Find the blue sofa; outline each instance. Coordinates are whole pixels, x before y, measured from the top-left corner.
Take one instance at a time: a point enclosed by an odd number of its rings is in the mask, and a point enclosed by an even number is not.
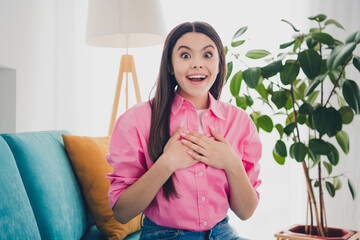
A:
[[[68,240],[83,239],[105,239],[105,237],[95,226],[70,163],[63,144],[62,133],[69,134],[63,131],[45,131],[39,132],[0,134],[0,234],[0,239],[64,239]],[[128,240],[139,239],[139,231],[124,239]]]

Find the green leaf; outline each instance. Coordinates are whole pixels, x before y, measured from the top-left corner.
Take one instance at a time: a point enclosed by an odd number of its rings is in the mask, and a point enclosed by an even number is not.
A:
[[[258,85],[260,78],[261,69],[258,67],[254,67],[252,68],[246,69],[243,73],[243,78],[245,82],[249,88],[256,88]]]
[[[322,135],[326,134],[326,131],[327,133],[329,127],[327,123],[329,118],[331,116],[328,111],[326,107],[320,106],[316,108],[312,116],[312,119],[316,130]]]
[[[273,157],[278,164],[280,165],[284,165],[286,157],[285,159],[285,157],[281,157],[277,155],[276,154],[274,149],[273,151]]]
[[[354,186],[350,179],[348,177],[348,186],[352,196],[353,200],[355,200],[356,196],[356,194]]]
[[[285,43],[280,45],[280,49],[284,49],[294,44],[296,40],[293,40],[293,41]]]
[[[333,183],[335,190],[340,190],[342,186],[342,184],[339,178],[338,177],[334,177],[333,179]]]
[[[331,150],[328,144],[324,140],[320,139],[318,139],[314,138],[314,139],[309,140],[309,147],[311,151],[315,154],[323,155],[327,155]]]
[[[226,81],[227,81],[231,74],[233,69],[233,62],[231,61],[232,62],[228,62],[227,65],[227,70]]]
[[[280,78],[281,82],[285,85],[291,84],[295,80],[299,73],[300,67],[299,63],[293,60],[287,60],[283,68],[280,72]]]
[[[345,30],[345,29],[341,24],[336,21],[332,19],[328,19],[325,23],[325,26],[328,25],[332,24],[341,29]]]
[[[295,32],[299,32],[301,30],[296,29],[294,25],[288,21],[284,19],[282,19],[280,20],[288,24],[292,27]]]
[[[278,140],[275,145],[274,151],[276,155],[280,156],[281,157],[287,157],[287,151],[285,143],[281,140]]]
[[[332,137],[336,135],[342,128],[342,118],[339,112],[334,108],[333,107],[329,107],[327,110],[330,117],[327,122],[328,129],[327,130],[326,134],[330,137]]]
[[[326,184],[326,188],[330,196],[333,197],[335,196],[335,189],[332,183],[331,183],[327,181],[325,182]]]
[[[237,96],[235,97],[236,99],[236,105],[241,108],[245,110],[246,110],[247,106],[246,100],[244,96]]]
[[[245,97],[246,102],[248,106],[252,106],[254,102],[252,98],[248,95],[244,95]]]
[[[356,114],[360,114],[360,91],[358,86],[355,81],[350,80],[346,80],[343,85],[343,90],[342,90],[345,100],[349,105],[355,112]]]
[[[297,118],[299,124],[301,124],[301,125],[305,123],[307,119],[306,115],[299,114]]]
[[[319,187],[319,183],[317,179],[314,183],[314,187]]]
[[[316,46],[318,42],[313,39],[314,38],[309,37],[306,39],[306,43],[309,49],[312,49]]]
[[[228,51],[228,47],[226,45],[224,48],[225,55],[227,55]]]
[[[327,171],[329,175],[330,175],[333,169],[332,165],[327,162],[324,161],[323,164]]]
[[[345,41],[346,45],[348,43],[354,42],[355,43],[359,43],[360,39],[360,31],[356,31],[358,32],[355,32],[348,37]]]
[[[330,143],[328,143],[329,147],[331,150],[327,155],[327,157],[330,162],[333,166],[336,166],[338,164],[339,160],[339,153],[337,149]]]
[[[309,103],[305,102],[300,106],[299,110],[299,114],[304,114],[311,115],[314,111],[313,107]]]
[[[282,138],[284,131],[283,126],[280,124],[276,124],[275,127],[277,130],[280,136],[280,140]]]
[[[314,80],[312,80],[308,86],[305,91],[305,95],[308,96],[313,92],[322,81],[326,78],[326,74],[322,74],[314,78]]]
[[[358,56],[354,56],[353,61],[353,65],[358,69],[356,70],[360,71],[360,57]]]
[[[242,73],[243,72],[239,71],[232,77],[230,84],[230,91],[232,95],[233,96],[235,97],[239,95],[242,79]]]
[[[322,14],[318,14],[318,15],[311,17],[310,17],[307,19],[318,21],[316,22],[320,22],[324,21],[327,17],[326,15]]]
[[[345,154],[348,154],[349,152],[349,139],[348,135],[345,131],[341,130],[343,131],[339,131],[336,135],[336,139],[341,148]]]
[[[278,109],[280,109],[286,106],[288,99],[286,92],[282,90],[279,91],[275,92],[274,92],[271,98],[271,101],[275,104]]]
[[[294,157],[297,162],[301,162],[304,161],[305,158],[307,153],[308,153],[308,148],[302,142],[298,142],[293,144],[294,147],[290,150],[293,152]]]
[[[248,28],[249,27],[245,26],[241,28],[234,34],[234,35],[232,39],[233,40],[237,39],[239,37],[245,33]]]
[[[260,83],[255,89],[259,94],[261,97],[267,100],[268,98],[268,93],[263,83]]]
[[[274,126],[273,123],[272,119],[269,116],[265,115],[260,115],[262,116],[258,117],[257,121],[257,125],[265,131],[267,132],[271,132],[272,131]]]
[[[237,47],[241,45],[246,41],[244,40],[238,40],[240,41],[235,41],[231,42],[231,46],[233,47]]]
[[[341,116],[343,124],[347,124],[351,123],[354,117],[354,113],[352,109],[350,107],[346,106],[339,108],[339,112]]]
[[[260,59],[269,55],[271,53],[265,50],[259,49],[254,49],[256,50],[251,50],[247,52],[245,56],[252,59]]]
[[[338,66],[343,65],[348,58],[352,53],[354,50],[356,46],[356,43],[352,42],[344,45],[340,45],[334,48],[330,54],[330,55],[327,60],[327,67],[329,70],[333,70],[337,68]]]
[[[316,92],[312,92],[307,99],[307,102],[310,104],[314,104],[314,103],[316,100],[320,92],[318,91],[314,91]]]
[[[305,74],[309,79],[314,79],[320,73],[321,65],[322,62],[321,57],[316,51],[312,49],[308,49],[299,53],[298,55],[300,66],[303,71]]]
[[[308,154],[311,159],[312,159],[313,163],[311,167],[313,167],[317,165],[320,161],[320,155],[313,153],[309,147],[308,149]]]
[[[334,38],[330,35],[326,33],[322,32],[316,32],[318,33],[313,33],[311,36],[315,41],[325,44],[329,46],[331,46],[335,44],[335,42]]]
[[[285,128],[283,129],[285,134],[288,136],[293,132],[296,126],[296,123],[294,122],[289,122],[291,123],[287,124]]]
[[[281,60],[270,63],[266,66],[261,68],[261,74],[263,77],[264,78],[269,78],[275,75],[282,70],[283,67],[282,62]]]

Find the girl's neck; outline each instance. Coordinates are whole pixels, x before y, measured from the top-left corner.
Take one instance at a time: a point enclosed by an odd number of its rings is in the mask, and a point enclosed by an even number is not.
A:
[[[209,108],[210,101],[209,100],[208,94],[201,96],[191,96],[184,94],[182,93],[184,92],[178,92],[178,94],[189,101],[194,105],[196,110],[207,109]]]

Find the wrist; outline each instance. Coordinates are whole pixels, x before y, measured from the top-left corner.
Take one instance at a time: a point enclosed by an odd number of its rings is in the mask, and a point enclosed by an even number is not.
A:
[[[241,172],[245,171],[242,161],[240,157],[236,155],[234,155],[233,159],[230,161],[231,163],[227,169],[224,169],[227,175],[232,174],[239,174]]]
[[[173,165],[172,167],[169,160],[168,162],[168,158],[166,154],[164,152],[158,159],[156,162],[159,166],[160,168],[161,166],[162,170],[170,175],[176,170],[174,168],[173,170]]]

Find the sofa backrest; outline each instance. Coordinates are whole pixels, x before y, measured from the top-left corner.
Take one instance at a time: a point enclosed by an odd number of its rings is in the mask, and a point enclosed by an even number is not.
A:
[[[19,172],[15,160],[11,151],[4,139],[0,135],[0,210],[0,239],[41,239],[39,231],[34,214]]]
[[[40,234],[42,239],[80,239],[91,226],[92,222],[75,176],[65,151],[61,134],[67,132],[55,131],[46,131],[42,132],[38,132],[3,134],[1,135],[5,140],[9,146],[14,157],[34,213]]]

